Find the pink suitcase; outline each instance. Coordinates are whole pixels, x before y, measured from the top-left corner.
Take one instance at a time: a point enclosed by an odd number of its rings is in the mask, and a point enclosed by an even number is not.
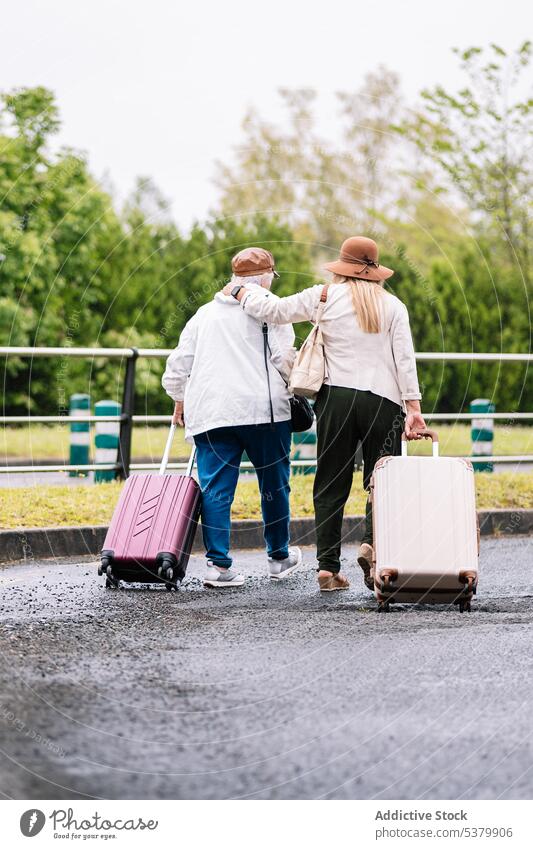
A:
[[[119,582],[165,583],[167,590],[176,589],[184,577],[197,526],[200,509],[201,495],[199,484],[191,477],[195,456],[194,449],[185,475],[165,474],[176,425],[172,425],[170,431],[159,474],[131,475],[126,481],[109,527],[101,554],[101,564],[98,570],[99,575],[106,574],[106,588],[118,587]]]
[[[423,435],[433,439],[433,457],[407,456],[407,440],[402,437],[402,456],[384,456],[376,463],[371,484],[374,536],[374,561],[373,568],[374,586],[379,610],[388,611],[390,603],[456,603],[461,611],[470,610],[471,598],[476,592],[478,577],[479,533],[476,510],[473,465],[465,458],[439,457],[437,433],[427,430]]]

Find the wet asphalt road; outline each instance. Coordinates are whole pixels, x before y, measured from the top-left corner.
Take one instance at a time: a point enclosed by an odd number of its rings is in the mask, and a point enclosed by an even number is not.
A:
[[[261,552],[241,552],[241,562],[250,579],[243,590],[205,591],[201,587],[202,559],[192,558],[184,588],[178,593],[137,588],[105,591],[90,560],[49,562],[1,569],[0,682],[0,792],[7,798],[531,798],[533,794],[533,667],[532,654],[533,538],[482,541],[480,589],[471,615],[444,608],[398,607],[380,616],[353,565],[354,548],[346,548],[347,574],[353,579],[351,591],[320,596],[316,590],[312,551],[306,550],[306,567],[282,584],[268,582]]]

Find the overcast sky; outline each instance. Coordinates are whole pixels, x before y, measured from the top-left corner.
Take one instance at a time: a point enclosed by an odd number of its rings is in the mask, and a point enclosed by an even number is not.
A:
[[[98,178],[107,173],[122,197],[132,188],[136,174],[151,175],[171,201],[177,222],[186,228],[195,217],[203,218],[217,199],[212,182],[214,159],[227,159],[240,139],[240,123],[247,106],[254,104],[266,118],[279,119],[278,87],[312,86],[320,90],[320,123],[326,130],[332,119],[334,91],[358,88],[365,74],[381,63],[400,73],[405,94],[413,100],[422,86],[441,81],[451,88],[462,83],[451,48],[487,44],[492,40],[512,50],[531,34],[531,13],[525,0],[385,0],[364,2],[271,0],[260,3],[249,0],[217,2],[170,0],[25,0],[4,5],[0,23],[0,87],[44,85],[55,91],[63,123],[60,142],[87,151],[92,170]]]

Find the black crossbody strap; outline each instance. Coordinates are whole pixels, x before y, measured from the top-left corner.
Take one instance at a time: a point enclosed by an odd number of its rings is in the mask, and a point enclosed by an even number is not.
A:
[[[270,418],[272,427],[274,424],[274,419],[271,389],[267,350],[270,351],[270,347],[268,341],[268,327],[267,323],[263,323],[262,327],[264,346],[264,359],[267,378],[268,390],[269,396]]]

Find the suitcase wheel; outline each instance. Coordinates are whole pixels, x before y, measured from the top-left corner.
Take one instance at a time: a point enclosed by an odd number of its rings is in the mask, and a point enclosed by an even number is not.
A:
[[[98,575],[106,575],[106,580],[105,585],[106,589],[118,588],[119,584],[118,580],[113,573],[113,569],[109,559],[107,556],[103,556],[102,559],[101,564],[98,569]]]
[[[118,588],[119,584],[118,580],[113,573],[112,566],[108,565],[105,572],[106,576],[106,585],[105,583],[106,588]]]
[[[162,563],[162,565],[158,567],[157,573],[160,579],[165,582],[166,589],[170,591],[172,589],[178,589],[178,583],[179,579],[177,575],[174,581],[175,574],[174,565],[172,560],[165,558]]]
[[[101,561],[98,567],[98,576],[101,576],[105,574],[109,574],[111,560],[107,553],[102,553]]]

